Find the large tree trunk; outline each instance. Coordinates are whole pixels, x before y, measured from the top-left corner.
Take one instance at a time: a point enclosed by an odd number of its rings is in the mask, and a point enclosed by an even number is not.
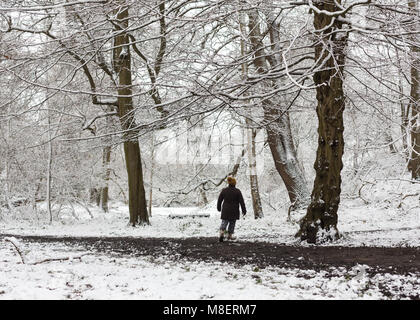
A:
[[[420,90],[420,77],[419,73],[420,63],[420,49],[418,48],[419,38],[418,32],[419,22],[419,11],[418,1],[409,0],[408,5],[412,11],[413,25],[412,23],[413,34],[411,37],[412,44],[411,49],[411,79],[410,102],[409,110],[411,110],[410,129],[411,152],[408,164],[408,169],[411,173],[413,180],[420,180]]]
[[[119,83],[118,92],[118,105],[120,122],[124,131],[124,149],[126,166],[128,178],[130,223],[134,226],[136,223],[145,224],[149,224],[142,168],[140,148],[137,136],[135,130],[135,122],[132,93],[131,59],[128,34],[124,31],[128,26],[129,19],[128,11],[128,7],[121,7],[117,14],[118,25],[117,30],[117,34],[114,39],[114,47],[113,52],[114,68],[118,76]]]
[[[283,105],[278,105],[266,98],[263,102],[265,127],[267,134],[268,142],[275,166],[286,187],[292,206],[296,208],[306,204],[309,197],[309,193],[303,173],[299,165],[291,131],[289,113]],[[269,68],[267,59],[275,61],[277,65],[281,64],[274,54],[270,55],[266,53],[262,46],[262,37],[258,20],[258,16],[256,11],[249,13],[249,30],[250,40],[254,54],[253,64],[257,72],[263,75]],[[273,46],[276,46],[275,39],[272,39]],[[271,86],[274,84],[267,84]]]
[[[282,109],[271,106],[267,104],[264,109],[265,120],[268,124],[266,125],[267,139],[269,145],[276,169],[284,182],[288,193],[291,204],[296,208],[301,207],[306,204],[309,197],[309,193],[303,173],[298,163],[296,151],[293,141],[290,125],[290,121],[288,112],[283,112]]]
[[[343,127],[343,113],[345,106],[345,98],[343,88],[343,72],[345,61],[345,50],[347,43],[348,35],[336,31],[341,29],[342,24],[338,20],[333,21],[330,15],[314,12],[314,30],[322,30],[317,32],[319,40],[315,47],[315,60],[319,64],[314,76],[314,81],[317,86],[316,93],[317,102],[318,130],[318,147],[314,167],[316,175],[310,203],[306,215],[301,222],[300,229],[297,235],[303,240],[313,243],[333,240],[339,237],[337,226],[338,217],[337,212],[340,201],[341,185],[342,156],[344,151]],[[315,6],[319,9],[331,12],[341,10],[333,0],[315,2]]]

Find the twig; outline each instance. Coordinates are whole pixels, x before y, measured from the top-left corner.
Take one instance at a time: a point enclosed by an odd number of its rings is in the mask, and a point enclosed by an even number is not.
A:
[[[69,257],[53,258],[49,258],[39,261],[31,263],[29,264],[34,265],[35,265],[48,262],[57,261],[62,261],[78,259],[79,259],[80,261],[83,256],[87,255],[87,253],[79,256],[73,257]]]
[[[407,194],[403,196],[402,195],[403,194],[398,194],[401,196],[402,196],[399,204],[397,207],[397,208],[401,208],[403,203],[403,199],[404,200],[408,197],[412,197],[419,196],[420,194],[418,193],[414,193],[416,194]],[[414,207],[412,208],[414,208],[418,207],[416,206]]]
[[[18,246],[14,241],[12,238],[5,238],[4,240],[11,243],[14,247],[18,253],[20,257],[23,264],[25,264],[25,260],[24,255],[21,251]]]
[[[80,205],[87,211],[91,218],[92,219],[94,219],[94,216],[90,210],[87,205],[86,205],[81,201],[77,200],[79,199],[74,198],[74,201]]]
[[[402,197],[402,200],[406,199],[408,197],[418,196],[419,194],[420,193],[416,193],[414,194],[407,194]]]
[[[77,259],[82,260],[80,259],[84,256],[89,254],[87,253],[83,254],[79,256],[71,257],[48,258],[39,261],[28,263],[25,262],[25,258],[23,253],[15,242],[13,238],[5,238],[4,240],[11,243],[12,244],[19,255],[23,264],[34,265],[55,261],[64,261]]]
[[[368,184],[372,185],[376,185],[374,183],[367,181],[363,181],[362,179],[362,184],[358,191],[359,198],[362,199],[365,204],[369,204],[370,202],[368,200],[364,199],[362,195],[362,191],[363,187],[364,187]]]

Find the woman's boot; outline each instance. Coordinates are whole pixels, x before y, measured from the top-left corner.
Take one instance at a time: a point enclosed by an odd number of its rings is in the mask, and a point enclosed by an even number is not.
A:
[[[219,242],[223,242],[224,238],[224,232],[225,234],[224,230],[220,230]]]

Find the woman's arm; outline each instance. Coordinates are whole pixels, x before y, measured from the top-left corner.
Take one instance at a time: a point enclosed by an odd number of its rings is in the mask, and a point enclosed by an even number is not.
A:
[[[224,199],[224,197],[223,190],[222,190],[218,198],[217,205],[217,209],[220,213],[221,209],[222,202]]]
[[[244,215],[245,215],[247,211],[246,210],[245,204],[241,191],[239,191],[239,201],[241,208],[243,216]]]

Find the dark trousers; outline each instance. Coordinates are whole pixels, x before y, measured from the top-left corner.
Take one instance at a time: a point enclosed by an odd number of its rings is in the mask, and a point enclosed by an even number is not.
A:
[[[236,221],[237,220],[226,220],[222,219],[222,222],[220,228],[221,231],[225,231],[227,227],[228,228],[228,232],[231,234],[235,233],[234,232]]]

